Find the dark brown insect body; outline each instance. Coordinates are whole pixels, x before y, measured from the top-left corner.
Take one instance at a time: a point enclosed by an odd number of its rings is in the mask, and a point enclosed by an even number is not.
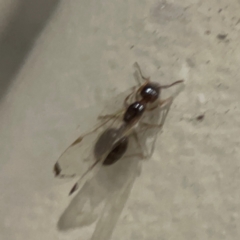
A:
[[[140,94],[142,98],[143,101],[144,99],[144,102],[148,103],[152,103],[156,101],[159,97],[160,92],[160,88],[159,84],[155,83],[149,83],[145,85],[141,90]]]
[[[137,92],[138,92],[141,97],[141,99],[129,105],[123,116],[123,121],[127,124],[134,124],[134,122],[139,120],[145,111],[148,103],[153,103],[159,100],[159,96],[161,91],[161,88],[167,88],[172,86],[178,83],[182,82],[182,80],[178,81],[177,81],[170,85],[165,86],[161,86],[157,83],[152,82],[148,82],[140,87]],[[128,143],[128,137],[122,137],[112,148],[113,150],[109,153],[105,160],[104,159],[103,165],[110,165],[114,163],[120,159],[123,156],[127,149]],[[110,136],[114,135],[114,131],[118,131],[115,129],[110,129],[103,133],[98,142],[105,142],[106,144],[106,140],[110,141],[110,145],[113,140]],[[99,148],[99,146],[97,142],[95,149]],[[106,136],[108,138],[105,140]],[[111,130],[111,135],[110,133]],[[108,133],[107,135],[105,134]]]
[[[104,159],[103,165],[111,165],[120,159],[125,153],[127,149],[128,145],[128,137],[123,137],[113,148],[113,149],[108,155],[105,160]]]
[[[124,115],[123,119],[126,124],[131,123],[135,120],[137,120],[141,117],[145,110],[146,106],[147,105],[143,102],[141,101],[137,102],[139,101],[135,102],[128,107]]]

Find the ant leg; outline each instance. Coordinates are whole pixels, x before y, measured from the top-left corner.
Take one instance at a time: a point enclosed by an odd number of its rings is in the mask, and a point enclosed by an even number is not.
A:
[[[127,108],[129,108],[127,107],[131,104],[128,103],[129,100],[133,95],[135,93],[136,87],[133,87],[132,90],[132,92],[125,98],[124,103],[124,107]]]
[[[138,100],[139,94],[142,90],[150,81],[150,77],[144,77],[141,71],[140,67],[136,61],[134,65],[136,69],[136,71],[134,73],[135,80],[136,80],[138,85],[138,89],[135,96],[135,100]]]
[[[146,127],[146,129],[155,128],[162,128],[163,124],[153,124],[145,122],[142,122],[140,123]]]
[[[119,117],[124,111],[125,110],[120,110],[112,114],[100,115],[99,114],[98,119],[110,119]]]
[[[172,83],[173,84],[165,85],[161,86],[161,88],[169,88],[177,84],[182,83],[185,81],[183,80],[179,80]]]
[[[137,132],[140,133],[153,128],[161,129],[163,126],[162,122],[161,124],[153,124],[142,122],[140,123],[143,124],[143,128],[142,128]]]
[[[135,61],[134,66],[136,69],[139,75],[140,75],[142,79],[148,82],[150,81],[150,77],[144,77],[142,73],[141,69],[138,63],[136,62]],[[138,77],[137,81],[139,85],[142,85],[140,80],[139,79]]]
[[[145,159],[149,158],[148,157],[148,156],[144,154],[144,148],[140,142],[138,138],[138,136],[136,132],[133,132],[133,136],[138,146],[141,151],[141,153],[140,153],[142,158]]]
[[[155,106],[151,108],[147,108],[146,111],[151,111],[155,109],[160,106],[161,108],[162,109],[163,109],[172,103],[173,99],[173,97],[169,97],[169,98],[163,100],[159,100],[159,101],[158,105]],[[161,106],[164,105],[163,107]]]
[[[134,154],[130,154],[122,157],[122,159],[128,158],[137,157],[144,158],[144,155],[141,153],[132,153]]]
[[[159,106],[162,108],[164,108],[171,105],[173,101],[173,97],[169,97],[169,98],[162,100],[160,98],[159,102]]]
[[[161,119],[160,124],[163,125],[170,109],[171,105],[173,101],[173,97],[170,97],[164,100],[159,100],[159,104],[161,111],[162,109],[161,114]]]
[[[146,111],[151,111],[157,108],[158,107],[159,107],[157,104],[156,106],[149,108],[146,109]]]

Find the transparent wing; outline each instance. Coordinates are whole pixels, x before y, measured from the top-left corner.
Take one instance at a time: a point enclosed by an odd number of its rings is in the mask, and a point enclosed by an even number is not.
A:
[[[54,172],[57,177],[72,177],[76,175],[80,176],[93,164],[96,159],[94,155],[93,148],[101,133],[106,128],[110,127],[113,123],[111,119],[110,119],[103,122],[101,122],[90,131],[87,133],[82,135],[75,140],[62,154],[59,158],[54,166]]]
[[[137,148],[136,142],[132,136],[129,136],[129,146],[125,155],[123,158],[112,165],[100,168],[98,172],[88,181],[84,183],[83,187],[79,191],[73,199],[58,221],[58,228],[61,230],[67,230],[90,225],[95,222],[98,221],[93,235],[91,239],[108,239],[113,229],[117,223],[117,221],[130,194],[133,184],[141,169],[141,162],[138,156],[135,155]]]
[[[55,176],[64,178],[67,177],[81,176],[89,172],[89,178],[99,169],[99,164],[93,165],[97,162],[100,163],[107,155],[111,149],[112,143],[115,142],[111,138],[114,136],[107,136],[104,141],[105,142],[100,143],[100,147],[101,151],[96,152],[94,148],[102,135],[106,130],[111,128],[118,129],[122,123],[122,115],[124,112],[125,108],[123,104],[125,98],[131,94],[133,90],[129,89],[104,104],[102,110],[97,106],[90,109],[89,108],[89,112],[94,112],[95,110],[97,114],[92,115],[95,119],[96,124],[90,131],[78,137],[61,155],[54,166],[54,170]],[[107,114],[112,116],[102,116],[99,120],[98,117],[99,113],[102,115]],[[91,119],[85,119],[90,122],[95,122]],[[93,172],[89,170],[94,169]]]

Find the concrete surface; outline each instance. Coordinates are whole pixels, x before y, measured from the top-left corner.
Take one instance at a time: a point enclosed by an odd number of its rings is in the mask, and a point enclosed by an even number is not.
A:
[[[209,1],[187,0],[181,1],[114,1],[110,0],[66,1],[10,1],[0,0],[1,19],[0,32],[1,94],[0,157],[0,238],[10,240],[37,239],[103,239],[96,235],[95,225],[65,232],[57,230],[57,223],[61,215],[71,201],[67,194],[74,181],[70,180],[54,180],[52,172],[52,167],[61,152],[82,132],[87,130],[91,121],[88,114],[92,114],[91,106],[97,105],[133,85],[132,65],[136,60],[151,78],[162,83],[168,83],[183,77],[186,81],[186,88],[175,101],[165,124],[163,134],[159,137],[154,155],[151,160],[143,164],[140,176],[135,180],[127,199],[116,217],[116,225],[100,225],[107,233],[104,239],[143,240],[175,239],[179,240],[206,239],[217,240],[221,239],[236,240],[240,238],[239,204],[240,200],[239,135],[240,119],[239,106],[240,96],[239,70],[240,54],[239,39],[240,23],[239,16],[240,2],[236,0],[222,1],[215,0]],[[197,121],[196,117],[204,113],[206,117],[201,121]]]

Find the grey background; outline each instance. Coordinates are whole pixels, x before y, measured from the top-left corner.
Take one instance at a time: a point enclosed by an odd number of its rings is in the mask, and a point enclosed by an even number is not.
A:
[[[156,150],[151,160],[143,164],[141,175],[137,178],[113,232],[112,239],[180,239],[239,239],[240,182],[239,157],[239,128],[240,124],[239,103],[240,98],[239,69],[240,54],[239,39],[240,23],[239,16],[240,4],[238,0],[222,1],[207,1],[189,0],[180,1],[118,1],[106,0],[70,1],[0,0],[0,98],[0,137],[0,239],[42,239],[90,239],[95,228],[91,226],[69,232],[59,232],[56,227],[58,219],[70,202],[67,194],[74,181],[70,180],[54,180],[52,172],[52,167],[58,157],[74,138],[91,127],[91,111],[108,99],[134,85],[132,65],[137,60],[150,79],[165,83],[184,78],[186,82],[186,88],[175,101],[165,124],[163,133],[158,140]],[[201,123],[194,118],[205,112],[205,118]],[[224,39],[219,39],[217,34],[228,34]]]

